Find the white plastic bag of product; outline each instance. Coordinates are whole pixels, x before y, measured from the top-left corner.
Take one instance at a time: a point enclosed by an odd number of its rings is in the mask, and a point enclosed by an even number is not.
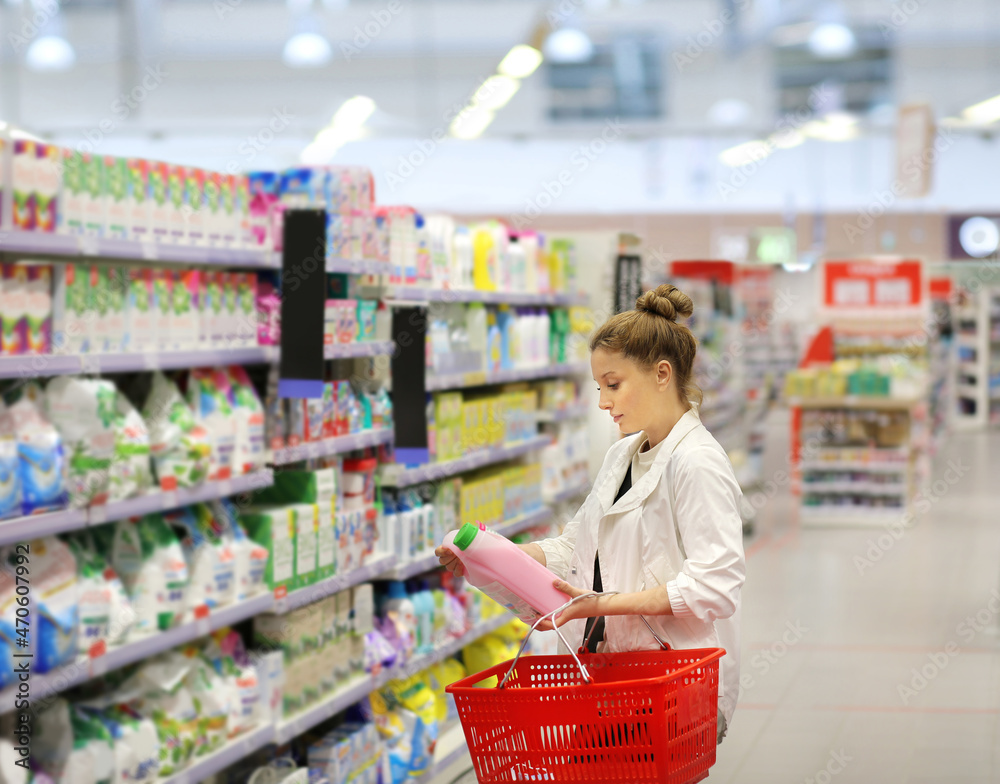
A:
[[[231,705],[228,727],[231,737],[254,729],[259,724],[261,688],[256,668],[247,654],[241,638],[234,630],[220,630],[213,634],[203,651],[204,657],[228,683],[234,695]]]
[[[204,482],[208,475],[211,451],[208,434],[202,426],[198,424],[190,408],[175,384],[159,371],[153,374],[151,389],[142,413],[148,427],[153,464],[160,487],[165,490],[171,490],[181,487],[190,487]]]
[[[178,621],[183,610],[188,580],[188,571],[183,551],[177,537],[158,513],[137,519],[125,520],[93,530],[102,552],[109,554],[112,565],[120,576],[128,592],[135,614],[134,633],[145,634],[168,629]]]
[[[190,507],[163,512],[163,519],[173,530],[180,542],[187,566],[189,580],[185,595],[183,618],[185,622],[193,620],[195,609],[203,605],[216,606],[215,572],[219,555],[212,542],[199,530],[194,512]]]
[[[17,648],[17,634],[16,611],[18,607],[15,581],[16,565],[8,559],[14,554],[6,550],[0,551],[0,691],[15,683],[15,662],[13,654]],[[26,571],[30,576],[30,565]]]
[[[113,784],[153,784],[157,779],[160,766],[160,743],[156,727],[152,720],[141,716],[123,705],[117,704],[112,707],[104,705],[94,710],[94,714],[106,727],[113,739],[114,766]],[[118,703],[117,695],[112,695],[102,702]]]
[[[222,370],[205,368],[191,370],[188,383],[188,399],[196,419],[208,432],[212,450],[208,478],[221,480],[229,478],[234,474],[233,465],[235,442],[236,420],[227,395],[229,384],[228,377]]]
[[[209,541],[217,554],[214,564],[214,588],[213,607],[223,606],[235,602],[237,593],[236,576],[236,557],[233,540],[225,536],[225,530],[209,505],[201,503],[193,506],[192,511],[197,521],[197,529],[203,537]]]
[[[232,703],[236,696],[223,677],[218,674],[209,662],[196,652],[185,651],[191,658],[192,666],[186,678],[186,685],[192,695],[198,713],[199,737],[207,739],[205,743],[196,748],[195,755],[199,756],[213,752],[223,745],[229,736],[228,725],[232,707]]]
[[[113,461],[110,473],[109,500],[114,501],[121,500],[145,493],[152,485],[153,481],[151,465],[149,432],[143,419],[124,395],[118,393],[116,401],[113,423],[115,440]]]
[[[58,784],[111,784],[114,774],[114,757],[111,734],[101,721],[90,712],[71,705],[63,699],[58,699],[39,714],[35,720],[32,756],[34,763]]]
[[[32,597],[32,635],[35,639],[35,654],[33,671],[40,673],[49,671],[74,659],[77,652],[78,612],[78,595],[77,568],[75,558],[67,545],[55,537],[50,536],[30,542]]]
[[[185,682],[192,665],[191,659],[176,650],[148,660],[122,687],[123,692],[139,692],[142,696],[132,704],[140,715],[153,721],[160,742],[159,771],[160,776],[170,776],[187,766],[199,743],[204,743],[204,738],[198,737],[198,714],[192,694]]]
[[[14,433],[17,444],[18,470],[21,498],[21,513],[29,515],[64,508],[69,501],[66,476],[67,470],[63,439],[58,430],[45,416],[45,396],[38,384],[30,382],[6,394],[3,430]]]
[[[124,586],[117,573],[96,547],[90,532],[79,532],[66,539],[77,561],[79,588],[79,652],[86,654],[94,644],[103,640],[107,647],[124,641],[135,620],[135,614]]]
[[[117,394],[114,384],[109,381],[62,376],[51,380],[46,389],[46,414],[63,438],[67,457],[70,505],[75,508],[104,503],[108,500],[111,464],[114,456],[115,438],[113,423]]]
[[[265,422],[264,407],[245,369],[239,366],[232,366],[227,369],[230,384],[229,397],[236,420],[236,433],[234,465],[234,473],[248,473],[263,467],[266,461]]]
[[[28,784],[29,770],[17,764],[18,760],[23,760],[19,752],[15,750],[13,743],[5,738],[0,738],[0,784]]]
[[[235,601],[242,601],[251,597],[264,590],[264,577],[269,555],[268,549],[250,539],[238,521],[236,510],[228,500],[213,501],[210,506],[214,519],[220,530],[222,540],[229,544],[234,557],[234,569]]]
[[[18,446],[13,423],[8,415],[5,404],[0,399],[0,520],[10,517],[20,516],[22,512],[22,501],[21,484],[18,455]]]

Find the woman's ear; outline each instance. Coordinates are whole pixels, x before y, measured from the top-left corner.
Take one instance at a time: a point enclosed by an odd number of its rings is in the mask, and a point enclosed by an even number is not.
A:
[[[673,373],[671,364],[666,360],[661,360],[657,365],[657,380],[658,386],[662,389],[666,388],[671,382]]]

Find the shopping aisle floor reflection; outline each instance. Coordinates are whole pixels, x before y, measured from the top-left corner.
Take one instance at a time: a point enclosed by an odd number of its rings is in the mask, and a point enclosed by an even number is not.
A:
[[[896,537],[883,528],[800,529],[795,516],[796,500],[784,490],[763,506],[754,537],[747,541],[748,579],[743,598],[743,688],[737,713],[708,781],[712,784],[832,784],[995,784],[1000,781],[1000,472],[1000,432],[952,434],[933,461],[929,511]],[[788,436],[786,413],[774,412],[766,456],[765,478],[787,468]]]

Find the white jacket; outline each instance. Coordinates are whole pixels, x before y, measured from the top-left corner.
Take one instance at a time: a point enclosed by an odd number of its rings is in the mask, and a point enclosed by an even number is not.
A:
[[[538,542],[545,554],[548,568],[577,588],[592,590],[595,553],[599,546],[603,590],[629,593],[665,584],[674,615],[646,617],[657,633],[675,649],[722,647],[727,651],[720,665],[719,708],[730,723],[739,691],[740,621],[740,596],[745,574],[740,501],[742,493],[726,454],[692,409],[671,430],[650,469],[616,504],[612,504],[634,455],[645,439],[644,432],[622,439],[610,447],[593,488],[573,521],[567,523],[561,536]],[[603,651],[655,650],[658,646],[638,616],[607,616]],[[564,630],[571,645],[582,645],[585,620],[570,621]]]

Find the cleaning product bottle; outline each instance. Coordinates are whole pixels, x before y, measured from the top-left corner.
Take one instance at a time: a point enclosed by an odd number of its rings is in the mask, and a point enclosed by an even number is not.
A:
[[[416,627],[417,623],[414,605],[406,591],[405,584],[400,581],[390,581],[388,585],[388,591],[381,613],[393,623],[402,642],[407,658],[411,655],[415,647]]]
[[[554,574],[506,538],[467,522],[457,531],[448,532],[442,545],[453,551],[462,563],[466,574],[466,580],[508,609],[526,623],[532,623],[539,617],[560,607],[570,598],[553,587]]]

